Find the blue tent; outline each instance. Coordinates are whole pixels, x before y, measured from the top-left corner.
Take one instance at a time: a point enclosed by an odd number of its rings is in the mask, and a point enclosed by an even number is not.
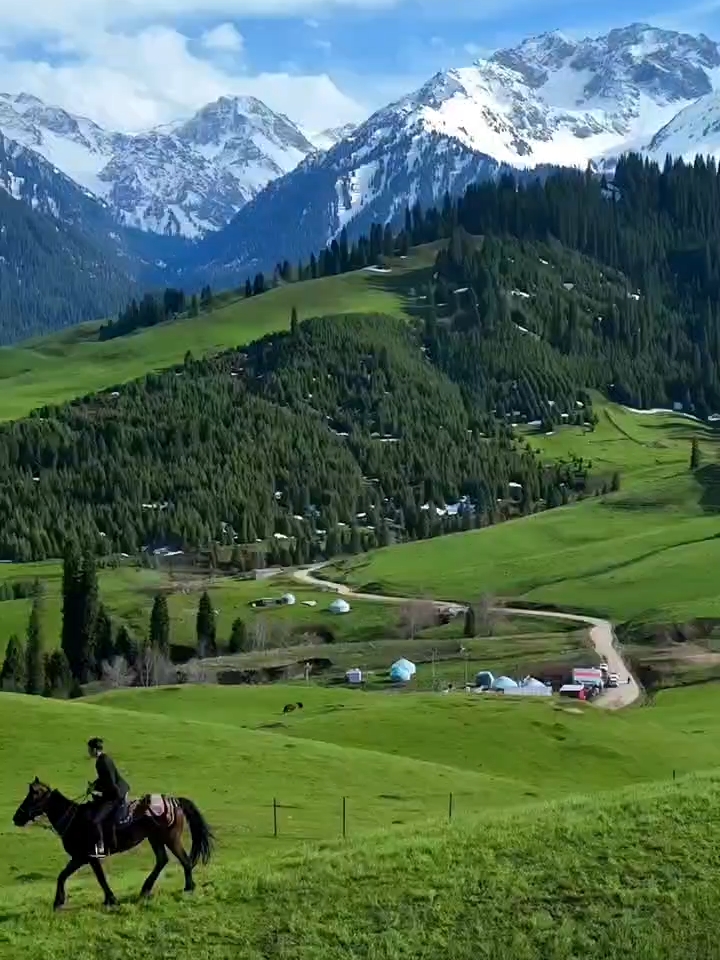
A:
[[[405,683],[409,682],[416,673],[416,668],[414,664],[405,658],[401,658],[392,665],[390,672],[391,679],[395,682],[401,682]]]
[[[514,689],[518,688],[517,682],[506,676],[501,676],[494,681],[492,687],[493,690],[502,691],[500,692],[510,689]]]
[[[475,681],[477,687],[485,689],[491,689],[493,686],[495,678],[490,671],[482,671],[477,673]]]

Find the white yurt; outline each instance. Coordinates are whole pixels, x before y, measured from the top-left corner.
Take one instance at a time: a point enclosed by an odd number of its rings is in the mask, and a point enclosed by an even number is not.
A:
[[[354,685],[358,685],[363,683],[363,676],[362,671],[358,668],[352,668],[345,673],[346,680],[349,684]]]
[[[351,609],[350,604],[345,600],[341,598],[336,598],[330,605],[328,609],[331,614],[340,615],[348,614]]]
[[[401,658],[393,664],[390,670],[391,681],[407,683],[416,675],[417,670],[415,664],[405,658]]]

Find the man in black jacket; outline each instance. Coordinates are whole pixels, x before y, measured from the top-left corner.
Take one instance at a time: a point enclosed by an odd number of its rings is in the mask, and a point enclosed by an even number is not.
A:
[[[90,785],[96,799],[96,805],[92,812],[91,821],[97,832],[94,852],[92,856],[99,859],[105,856],[103,829],[103,823],[109,816],[114,815],[120,806],[124,804],[129,790],[129,785],[120,774],[111,757],[104,752],[104,745],[101,738],[92,738],[88,743],[88,752],[91,758],[95,759],[97,779]]]

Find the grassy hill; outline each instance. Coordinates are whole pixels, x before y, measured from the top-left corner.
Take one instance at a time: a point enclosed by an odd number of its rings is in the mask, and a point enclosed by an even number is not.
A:
[[[407,259],[388,260],[392,274],[386,275],[367,270],[280,287],[261,296],[249,299],[221,297],[215,309],[196,318],[188,318],[141,330],[129,336],[103,341],[98,340],[98,324],[84,324],[55,335],[0,350],[0,419],[16,419],[43,405],[56,404],[122,383],[181,362],[188,350],[198,357],[243,345],[274,331],[288,328],[292,306],[296,307],[301,318],[354,312],[405,315],[410,288],[424,275],[434,259],[435,245],[415,249]]]
[[[678,774],[718,764],[718,720],[710,688],[662,694],[653,707],[614,715],[595,710],[554,709],[550,704],[309,691],[304,712],[283,719],[278,711],[289,693],[281,688],[213,691],[195,689],[120,693],[87,703],[58,703],[7,695],[0,698],[0,782],[1,894],[0,957],[58,958],[207,957],[297,958],[522,957],[708,957],[719,899],[712,876],[717,857],[714,835],[707,825],[720,814],[717,777],[705,775],[672,782],[670,766],[677,759]],[[146,849],[108,863],[108,873],[122,904],[113,914],[98,914],[99,893],[84,872],[70,882],[70,905],[65,916],[50,916],[53,879],[64,861],[57,838],[40,829],[13,829],[9,818],[35,772],[73,795],[89,776],[83,740],[104,733],[135,788],[180,791],[197,801],[218,834],[217,858],[198,874],[199,890],[191,899],[181,896],[179,871],[171,864],[150,906],[135,905],[134,895],[152,859]],[[279,798],[280,836],[272,838],[271,796]],[[348,796],[348,840],[340,840],[342,795]],[[457,794],[453,824],[447,825],[448,791]]]
[[[330,578],[343,578],[358,586],[374,584],[391,593],[403,595],[426,594],[451,599],[471,599],[488,590],[506,598],[592,610],[619,620],[661,621],[720,615],[720,604],[713,569],[720,526],[718,490],[718,443],[715,432],[705,425],[677,415],[634,414],[609,403],[599,409],[600,421],[594,433],[579,427],[560,427],[551,437],[528,433],[528,441],[550,459],[582,456],[603,472],[621,471],[621,492],[589,499],[577,504],[478,531],[388,548],[356,561],[343,561],[326,570]],[[704,465],[694,474],[689,471],[690,443],[698,438]]]

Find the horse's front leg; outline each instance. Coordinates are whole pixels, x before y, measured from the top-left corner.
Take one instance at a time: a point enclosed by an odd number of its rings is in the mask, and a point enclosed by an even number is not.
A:
[[[72,858],[59,875],[57,881],[55,900],[53,905],[55,910],[60,909],[66,902],[65,884],[68,878],[87,863],[87,859],[76,858]]]
[[[91,858],[89,861],[96,878],[104,893],[105,897],[105,906],[117,906],[117,900],[107,881],[102,865],[97,859]]]

